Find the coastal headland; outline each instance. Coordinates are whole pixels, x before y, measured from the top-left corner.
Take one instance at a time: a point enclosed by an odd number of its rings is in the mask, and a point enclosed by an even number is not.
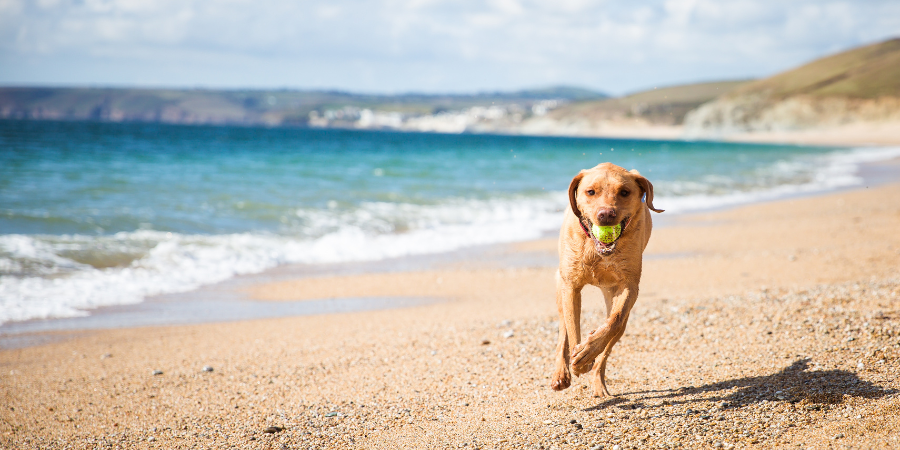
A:
[[[59,341],[0,352],[0,445],[4,448],[575,448],[895,448],[900,445],[900,304],[900,234],[900,184],[894,183],[807,197],[799,197],[712,212],[660,218],[645,255],[641,293],[627,331],[610,360],[609,385],[616,398],[594,398],[584,376],[561,394],[549,389],[557,325],[552,264],[510,264],[465,260],[426,270],[275,279],[242,287],[242,293],[262,303],[349,297],[430,297],[440,301],[410,308],[232,322],[84,331]],[[552,262],[556,243],[552,238],[505,246],[506,258]],[[585,330],[602,320],[602,301],[596,288],[585,292]]]

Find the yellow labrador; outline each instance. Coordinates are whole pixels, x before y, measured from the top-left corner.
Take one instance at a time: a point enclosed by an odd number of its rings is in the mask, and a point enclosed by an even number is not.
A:
[[[560,266],[556,276],[556,300],[560,321],[555,368],[551,381],[552,390],[563,390],[571,385],[571,372],[579,376],[594,368],[593,387],[596,395],[609,396],[605,381],[606,362],[614,346],[624,333],[631,310],[638,296],[642,265],[642,254],[650,238],[652,226],[650,211],[663,212],[653,206],[653,185],[636,171],[629,171],[610,163],[604,163],[576,175],[569,186],[570,209],[566,211],[559,241],[559,254]],[[590,333],[585,342],[581,342],[580,318],[581,314],[581,290],[588,284],[600,287],[605,299],[607,314],[606,322]],[[598,240],[590,231],[593,225],[612,226],[622,224],[621,234],[614,242],[606,244]]]

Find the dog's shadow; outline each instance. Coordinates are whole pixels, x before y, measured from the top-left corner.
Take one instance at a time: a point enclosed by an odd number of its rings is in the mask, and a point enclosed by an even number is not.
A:
[[[664,390],[627,392],[585,409],[591,411],[617,406],[622,409],[653,408],[661,405],[648,405],[642,402],[663,399],[662,405],[694,404],[712,402],[717,402],[721,408],[738,408],[765,401],[785,401],[801,405],[807,409],[816,410],[842,403],[845,399],[855,397],[876,398],[895,393],[896,389],[886,389],[867,381],[860,379],[855,373],[843,370],[809,371],[809,359],[800,359],[778,372],[770,375],[738,378],[709,384],[697,387],[689,386],[678,389]],[[631,400],[635,396],[639,397]]]

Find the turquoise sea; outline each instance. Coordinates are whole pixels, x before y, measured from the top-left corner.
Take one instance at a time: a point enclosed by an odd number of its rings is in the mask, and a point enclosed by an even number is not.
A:
[[[607,161],[640,171],[655,184],[657,206],[674,214],[859,185],[859,165],[900,156],[899,148],[845,148],[698,142],[479,135],[453,135],[336,130],[23,121],[0,121],[0,322],[81,315],[98,306],[140,302],[150,295],[186,291],[233,277],[291,263],[313,264],[383,259],[407,255],[450,251],[469,246],[534,239],[555,232],[560,225],[569,181],[579,170]]]

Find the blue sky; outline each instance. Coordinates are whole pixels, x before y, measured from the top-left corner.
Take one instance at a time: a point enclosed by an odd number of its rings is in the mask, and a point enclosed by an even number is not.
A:
[[[237,0],[207,1],[177,0],[0,0],[0,84],[237,88],[339,89],[360,92],[469,92],[528,88],[562,84],[581,86],[615,94],[685,82],[767,76],[830,53],[900,35],[900,1],[714,0],[623,1],[428,0],[318,1]]]

